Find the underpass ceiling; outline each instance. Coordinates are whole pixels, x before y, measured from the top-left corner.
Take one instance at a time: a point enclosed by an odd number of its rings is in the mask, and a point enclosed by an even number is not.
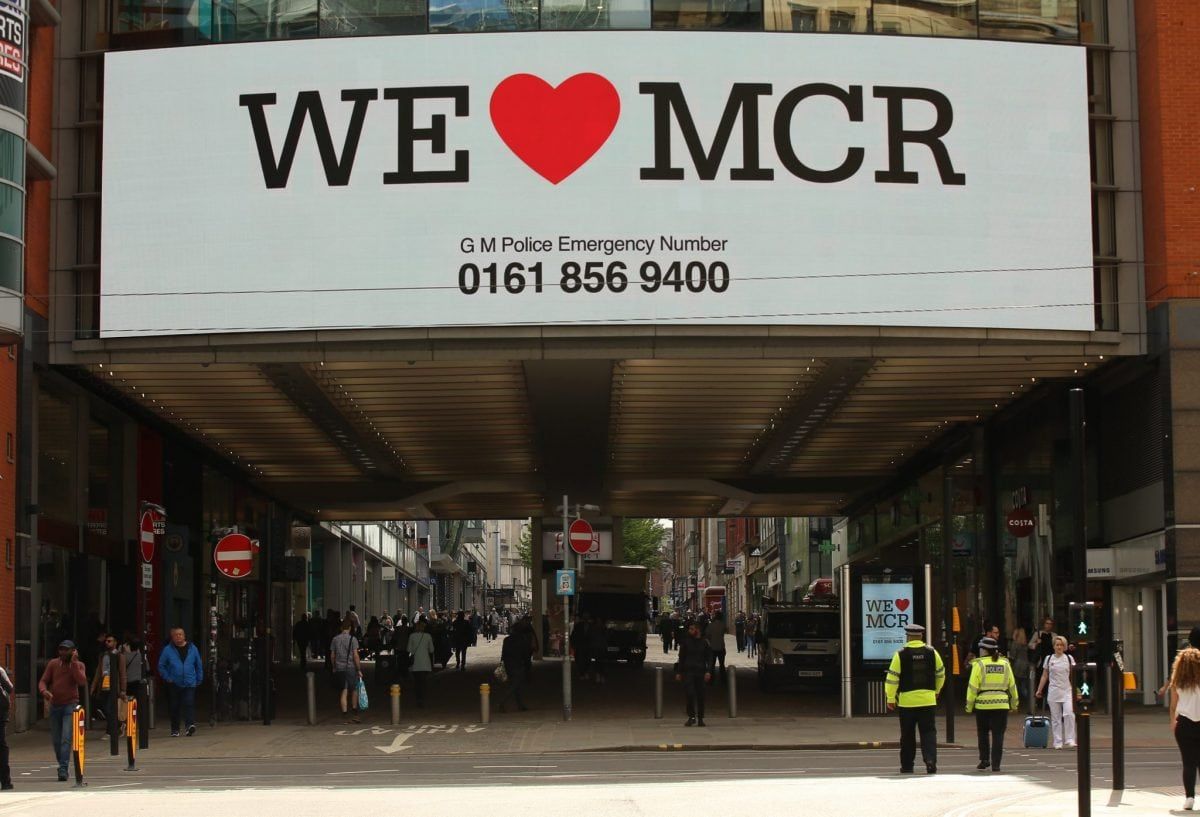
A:
[[[590,473],[562,477],[600,486],[601,495],[580,498],[618,516],[835,515],[858,495],[893,476],[901,464],[957,424],[980,422],[1046,380],[1077,378],[1099,362],[1096,356],[930,356],[926,357],[745,359],[628,359],[612,361],[608,404],[596,399],[594,420],[608,431],[568,441],[539,429],[536,418],[553,423],[544,384],[531,391],[528,378],[546,371],[518,361],[352,361],[304,363],[284,379],[265,364],[97,364],[86,367],[90,374],[240,467],[273,494],[323,518],[511,518],[553,513],[563,486],[545,476],[547,460],[560,471],[564,446],[602,446],[605,450],[579,452]],[[593,415],[572,418],[585,429]],[[594,463],[605,463],[597,480]]]

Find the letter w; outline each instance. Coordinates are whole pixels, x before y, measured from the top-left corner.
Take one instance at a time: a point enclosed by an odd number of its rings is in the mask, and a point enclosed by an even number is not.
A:
[[[240,105],[248,108],[265,184],[268,189],[286,188],[306,117],[310,119],[327,182],[331,186],[348,186],[368,104],[379,96],[375,89],[354,89],[341,91],[341,100],[353,102],[354,106],[340,157],[336,154],[319,91],[306,91],[298,93],[291,121],[278,160],[276,160],[266,119],[265,106],[276,104],[276,95],[272,93],[256,94],[244,94],[239,97]]]

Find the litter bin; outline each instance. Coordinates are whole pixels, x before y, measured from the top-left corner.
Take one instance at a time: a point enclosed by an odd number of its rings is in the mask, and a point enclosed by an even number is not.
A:
[[[394,683],[398,683],[397,660],[395,653],[378,653],[375,659],[374,681],[377,686],[389,686]]]

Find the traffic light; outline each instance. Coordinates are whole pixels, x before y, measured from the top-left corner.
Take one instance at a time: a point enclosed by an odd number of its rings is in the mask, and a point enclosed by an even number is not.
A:
[[[1095,685],[1098,677],[1096,662],[1080,662],[1075,665],[1076,682],[1075,686],[1079,702],[1085,709],[1091,705],[1095,691]]]
[[[1081,644],[1093,643],[1098,635],[1096,629],[1096,606],[1094,602],[1070,602],[1069,607],[1069,628],[1068,638],[1072,643]]]

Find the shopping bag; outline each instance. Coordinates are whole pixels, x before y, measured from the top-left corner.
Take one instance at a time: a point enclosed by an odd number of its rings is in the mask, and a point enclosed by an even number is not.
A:
[[[493,675],[497,683],[504,683],[508,681],[508,674],[503,664],[501,662],[495,669]]]
[[[362,678],[359,678],[356,687],[358,706],[357,705],[358,710],[363,711],[367,710],[369,701],[366,686]]]

